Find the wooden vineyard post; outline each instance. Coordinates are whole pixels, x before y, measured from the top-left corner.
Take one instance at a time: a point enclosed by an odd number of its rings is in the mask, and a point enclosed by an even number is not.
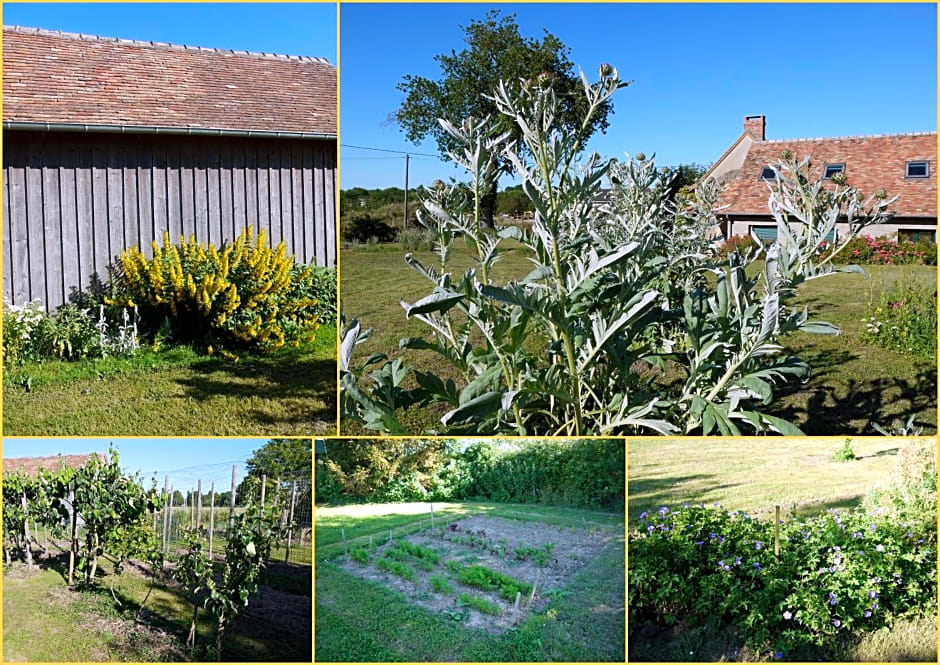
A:
[[[345,535],[345,531],[344,527],[341,527],[341,533],[344,546],[344,553],[347,560],[348,560],[349,556],[348,547]]]
[[[521,596],[521,591],[517,591],[516,597],[515,599],[513,611],[518,612]]]
[[[32,570],[33,564],[31,546],[31,536],[28,516],[24,520],[25,550],[25,554],[28,570]],[[28,515],[28,502],[25,491],[21,494],[21,505],[24,515]]]
[[[429,503],[430,509],[430,523],[432,531],[433,531],[434,527],[434,518],[433,503],[431,503],[430,505]]]
[[[263,474],[262,477],[261,488],[260,503],[262,510],[265,504],[266,490],[266,475]]]
[[[778,504],[775,508],[775,540],[774,549],[775,559],[779,560],[780,542],[780,507]]]
[[[232,471],[230,500],[228,524],[229,536],[234,526],[234,514],[236,502],[236,491],[237,469],[237,465],[233,465]]]
[[[201,478],[197,482],[197,495],[195,523],[195,527],[197,531],[201,531],[202,524],[201,520],[202,512],[202,489]]]
[[[541,568],[537,569],[537,574],[535,582],[533,585],[531,593],[527,603],[527,607],[532,603],[540,580]]]
[[[77,511],[75,507],[75,493],[73,487],[69,494],[69,500],[71,507],[71,523],[70,544],[69,567],[69,576],[68,581],[70,587],[73,583],[75,566],[75,558],[78,546],[77,539]]]
[[[194,494],[196,494],[191,489],[190,494],[190,502],[191,524],[191,529],[195,531],[196,525],[196,502]]]
[[[173,487],[168,484],[168,476],[165,481],[165,485],[167,493],[167,498],[165,503],[163,531],[163,548],[164,560],[168,551],[168,537],[173,508],[174,498]]]
[[[214,524],[215,491],[214,490],[214,480],[210,486],[210,495],[209,518],[209,558],[211,561],[213,548]]]
[[[288,529],[285,556],[285,564],[289,561],[291,547],[293,523],[295,505],[296,495],[296,480],[293,480],[291,486],[291,494],[288,521]]]

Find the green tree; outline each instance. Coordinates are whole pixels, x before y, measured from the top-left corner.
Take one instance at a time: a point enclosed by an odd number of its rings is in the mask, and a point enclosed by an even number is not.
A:
[[[290,480],[310,479],[312,466],[312,439],[272,439],[255,451],[246,462],[246,476],[239,485],[236,491],[236,500],[239,505],[244,505],[247,501],[260,499],[261,476],[267,476],[266,492],[270,495],[274,492],[276,480],[289,485]]]
[[[425,77],[406,75],[397,86],[406,96],[394,117],[410,141],[417,143],[430,136],[434,138],[442,155],[458,148],[457,141],[439,125],[438,118],[457,119],[498,115],[495,102],[488,98],[502,81],[515,86],[522,80],[538,79],[550,85],[561,102],[560,112],[555,119],[556,129],[578,134],[582,143],[597,131],[606,131],[612,105],[607,101],[586,126],[581,124],[586,109],[581,80],[573,64],[568,58],[570,50],[561,40],[546,30],[541,40],[521,36],[514,14],[501,17],[499,10],[491,10],[482,21],[473,20],[464,27],[466,48],[435,56],[443,75],[436,81]],[[492,227],[498,184],[494,182],[490,192],[481,203],[483,222]],[[521,131],[511,119],[503,118],[499,130],[521,140]],[[498,165],[501,173],[509,173],[512,165],[503,157]]]

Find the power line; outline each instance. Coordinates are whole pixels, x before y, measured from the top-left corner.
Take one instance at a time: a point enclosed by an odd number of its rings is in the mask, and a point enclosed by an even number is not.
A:
[[[391,149],[364,146],[348,144],[339,144],[343,147],[376,151],[383,152],[396,153],[404,155],[416,155],[439,158],[439,155]]]

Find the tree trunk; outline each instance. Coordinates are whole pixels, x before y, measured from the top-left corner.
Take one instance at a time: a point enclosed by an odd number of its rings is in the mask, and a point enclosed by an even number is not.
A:
[[[198,600],[194,593],[193,602],[193,614],[189,634],[186,642],[186,646],[191,648],[195,646],[198,611]]]
[[[496,206],[497,190],[498,184],[494,182],[489,192],[482,197],[481,204],[481,224],[488,228],[495,228],[495,223],[494,219]]]
[[[94,533],[91,539],[89,551],[89,564],[86,576],[86,584],[91,587],[94,583],[98,562],[98,549],[99,541],[98,534]]]
[[[74,579],[74,575],[76,554],[78,550],[77,533],[77,512],[74,503],[74,491],[72,488],[69,495],[69,502],[71,509],[71,530],[70,541],[69,562],[68,585],[72,586]]]
[[[221,655],[221,651],[222,641],[225,629],[225,622],[224,613],[218,618],[218,625],[216,643],[216,649],[217,663],[222,661]]]

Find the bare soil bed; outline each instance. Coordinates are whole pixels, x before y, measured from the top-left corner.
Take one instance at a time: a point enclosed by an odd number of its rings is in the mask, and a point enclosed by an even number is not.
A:
[[[401,539],[374,541],[372,547],[365,545],[369,560],[367,564],[340,555],[336,563],[344,570],[356,576],[380,583],[406,596],[410,602],[437,613],[446,614],[472,628],[480,628],[493,633],[503,632],[546,604],[552,594],[562,594],[569,579],[600,553],[610,539],[611,534],[590,529],[553,526],[538,522],[520,521],[492,517],[474,516],[454,522],[435,521],[435,525]],[[519,610],[515,612],[513,601],[507,600],[497,591],[489,591],[460,583],[447,562],[456,562],[463,566],[481,566],[535,587],[535,594],[530,604],[528,594],[521,598]],[[391,552],[401,540],[433,550],[441,557],[431,570],[423,570],[417,557],[401,560],[415,570],[414,580],[409,580],[377,567],[377,562]],[[460,596],[465,593],[481,597],[498,608],[499,614],[488,614],[461,603]],[[432,577],[444,577],[456,592],[450,593],[435,590],[430,581]]]

